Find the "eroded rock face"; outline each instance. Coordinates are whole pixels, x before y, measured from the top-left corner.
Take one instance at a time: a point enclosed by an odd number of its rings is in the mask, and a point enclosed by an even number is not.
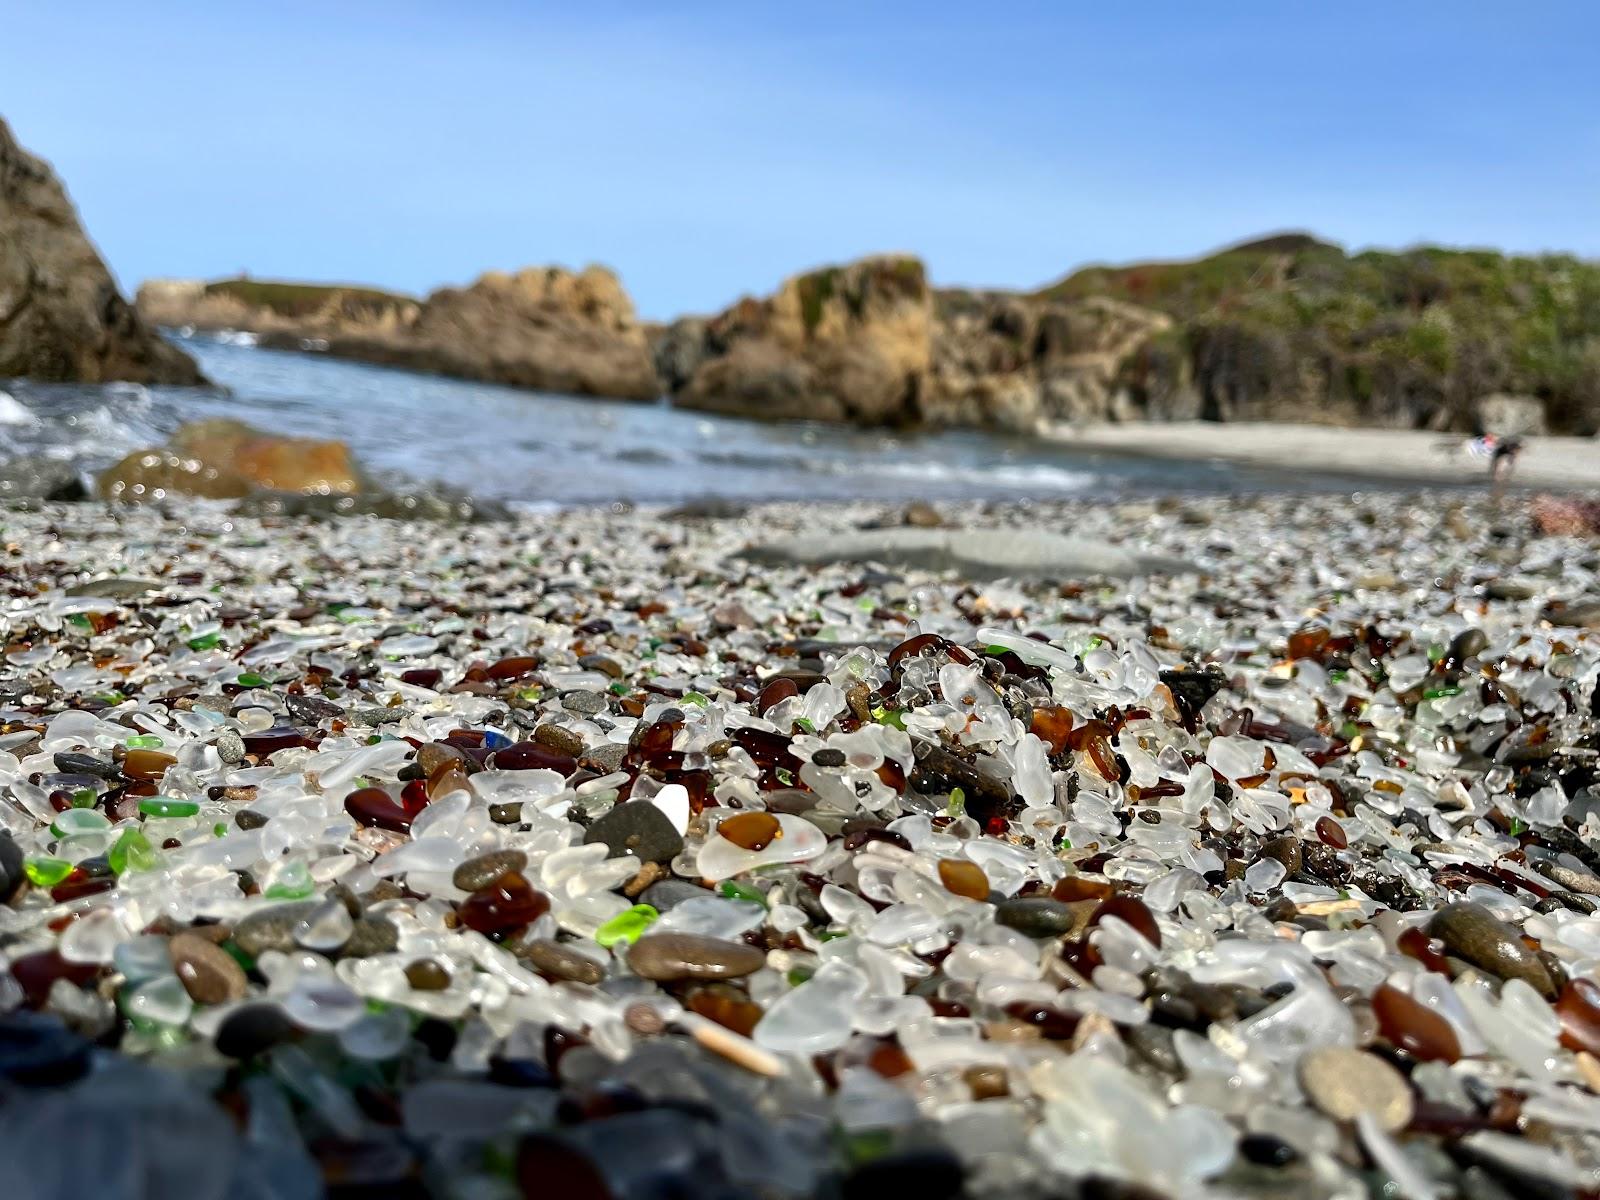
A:
[[[931,291],[918,260],[884,256],[790,278],[770,299],[746,299],[713,318],[685,318],[664,329],[655,344],[655,361],[664,386],[681,406],[772,419],[844,420],[867,424],[922,424],[992,427],[1026,432],[1056,419],[1119,419],[1131,415],[1119,372],[1130,355],[1172,324],[1163,314],[1106,298],[1056,302],[1005,292]]]
[[[914,424],[923,421],[921,399],[932,357],[933,303],[921,261],[903,256],[883,256],[814,271],[789,279],[768,299],[747,298],[715,317],[674,322],[657,342],[656,358],[676,403],[684,407],[769,419],[816,419],[873,424]]]
[[[18,376],[65,382],[133,381],[146,383],[197,384],[205,382],[193,360],[159,336],[120,295],[104,263],[88,239],[65,190],[46,162],[22,149],[5,122],[0,119],[0,378]]]
[[[947,425],[977,425],[1027,432],[1050,420],[1123,420],[1146,415],[1131,408],[1119,375],[1128,357],[1171,326],[1170,319],[1151,310],[1100,296],[1072,302],[1047,301],[1005,292],[942,291],[938,295],[931,378],[925,391],[924,414],[929,422]]]

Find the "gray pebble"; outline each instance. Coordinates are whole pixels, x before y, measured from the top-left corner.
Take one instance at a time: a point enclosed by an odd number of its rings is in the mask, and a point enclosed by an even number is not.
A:
[[[225,729],[218,735],[215,744],[219,757],[226,764],[235,764],[243,760],[245,753],[245,747],[241,736],[238,732],[231,729]]]
[[[683,839],[669,819],[654,805],[644,801],[630,801],[617,804],[607,813],[595,820],[584,835],[584,844],[600,842],[607,845],[613,858],[631,854],[646,862],[666,863],[683,850]]]
[[[295,951],[294,931],[298,923],[320,907],[320,901],[298,901],[290,903],[278,904],[252,913],[235,924],[233,932],[233,941],[252,958],[257,958],[268,949],[288,953]]]
[[[712,896],[716,894],[702,887],[679,879],[664,879],[653,884],[640,895],[640,901],[663,913],[687,900]]]
[[[592,691],[576,691],[565,694],[561,699],[562,707],[570,712],[586,715],[592,715],[606,711],[609,702],[605,693]]]
[[[382,916],[364,916],[355,921],[350,937],[340,951],[340,956],[346,958],[362,958],[391,952],[397,948],[399,939],[397,926]]]

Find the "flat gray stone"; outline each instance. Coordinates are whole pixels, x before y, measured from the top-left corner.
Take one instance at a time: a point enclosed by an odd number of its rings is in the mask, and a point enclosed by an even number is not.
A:
[[[890,565],[937,571],[953,570],[967,577],[1092,576],[1126,577],[1190,572],[1198,568],[1181,560],[1140,553],[1095,540],[1036,531],[1004,529],[889,528],[796,538],[755,545],[739,553],[742,559],[769,565],[819,565],[842,562]]]

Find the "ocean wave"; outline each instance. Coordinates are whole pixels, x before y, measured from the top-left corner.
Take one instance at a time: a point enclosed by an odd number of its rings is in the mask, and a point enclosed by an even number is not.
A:
[[[971,484],[1025,491],[1080,492],[1089,490],[1103,481],[1097,473],[1044,464],[954,463],[929,458],[916,460],[874,461],[823,460],[802,462],[803,468],[816,473],[835,475],[865,473],[905,480],[918,480],[936,484]]]
[[[0,391],[0,425],[27,427],[35,427],[41,422],[37,416],[8,393]]]

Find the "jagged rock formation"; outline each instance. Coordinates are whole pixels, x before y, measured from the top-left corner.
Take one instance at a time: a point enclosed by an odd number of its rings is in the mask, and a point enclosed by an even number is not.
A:
[[[205,382],[193,360],[159,336],[120,295],[104,263],[88,239],[62,185],[46,162],[22,149],[4,120],[0,120],[0,378],[21,376],[50,381],[100,382],[119,379],[147,383],[196,384]]]

